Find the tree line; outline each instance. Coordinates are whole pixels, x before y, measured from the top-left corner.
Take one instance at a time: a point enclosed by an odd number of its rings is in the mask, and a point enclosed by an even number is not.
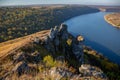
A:
[[[99,11],[96,9],[91,8],[87,7],[73,6],[54,7],[53,9],[50,5],[50,7],[41,7],[37,8],[27,7],[1,7],[0,10],[0,42],[6,41],[12,39],[27,35],[37,32],[42,30],[49,29],[54,26],[57,25],[58,25],[66,20],[67,20],[75,16],[82,15],[80,14],[85,14]]]

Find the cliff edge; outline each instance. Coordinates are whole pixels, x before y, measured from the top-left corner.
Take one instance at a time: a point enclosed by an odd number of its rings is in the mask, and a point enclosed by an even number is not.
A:
[[[84,54],[82,41],[83,43],[84,39],[81,35],[79,35],[76,37],[72,36],[67,30],[67,25],[65,24],[61,24],[60,26],[56,26],[50,30],[43,31],[32,35],[27,36],[23,38],[19,39],[18,43],[23,46],[21,46],[17,48],[15,46],[19,45],[15,42],[17,44],[13,45],[8,44],[12,47],[13,46],[14,51],[13,51],[6,53],[7,55],[2,58],[0,64],[1,64],[0,69],[0,79],[5,80],[21,80],[25,79],[26,80],[43,79],[62,80],[66,79],[73,80],[88,79],[92,79],[107,80],[107,78],[106,76],[100,68],[93,66],[89,64],[84,64]],[[16,41],[17,40],[13,40],[13,42]]]

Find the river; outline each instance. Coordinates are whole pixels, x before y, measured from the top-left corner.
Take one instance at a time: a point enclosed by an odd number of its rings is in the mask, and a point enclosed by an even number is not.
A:
[[[87,44],[85,45],[89,46],[97,51],[102,54],[109,59],[114,62],[120,64],[120,29],[115,28],[111,25],[107,23],[104,19],[104,15],[109,13],[111,12],[96,12],[98,13],[94,13],[82,15],[78,16],[64,22],[70,27],[68,27],[68,31],[74,35],[78,35],[78,34],[82,35],[85,39],[84,44]]]

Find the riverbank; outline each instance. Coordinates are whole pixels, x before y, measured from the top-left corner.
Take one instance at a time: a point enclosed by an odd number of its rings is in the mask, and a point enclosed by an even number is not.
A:
[[[112,61],[116,63],[119,63],[120,65],[120,55],[119,57],[120,53],[119,49],[120,45],[120,41],[119,43],[120,39],[120,31],[112,26],[113,25],[109,25],[104,19],[104,15],[109,14],[111,13],[107,12],[97,12],[99,13],[95,13],[84,15],[79,16],[74,18],[67,21],[66,20],[66,24],[70,27],[68,27],[69,32],[70,32],[74,35],[80,34],[85,37],[85,42],[84,40],[85,45],[90,46],[97,51],[101,53],[105,56]],[[87,21],[87,25],[86,23],[85,21]]]
[[[119,18],[120,14],[120,13],[111,13],[113,14],[108,14],[104,16],[105,21],[106,21],[113,26],[117,28],[120,28],[120,16]]]
[[[120,78],[119,74],[120,76],[120,65],[117,64],[112,62],[107,58],[95,50],[91,48],[88,46],[84,46],[84,63],[90,64],[91,65],[99,67],[102,71],[103,69],[103,71],[107,76],[109,79],[110,80],[119,80]]]

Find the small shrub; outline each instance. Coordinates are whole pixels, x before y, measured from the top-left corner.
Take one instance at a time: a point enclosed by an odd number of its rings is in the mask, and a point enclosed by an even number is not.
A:
[[[38,70],[39,68],[39,72],[43,72],[45,68],[44,67],[43,65],[39,65]]]
[[[68,39],[67,42],[67,43],[70,47],[72,43],[72,39]]]
[[[43,60],[44,63],[45,61],[46,66],[49,67],[54,67],[56,63],[56,61],[54,61],[52,56],[48,55],[49,56],[45,56]]]

